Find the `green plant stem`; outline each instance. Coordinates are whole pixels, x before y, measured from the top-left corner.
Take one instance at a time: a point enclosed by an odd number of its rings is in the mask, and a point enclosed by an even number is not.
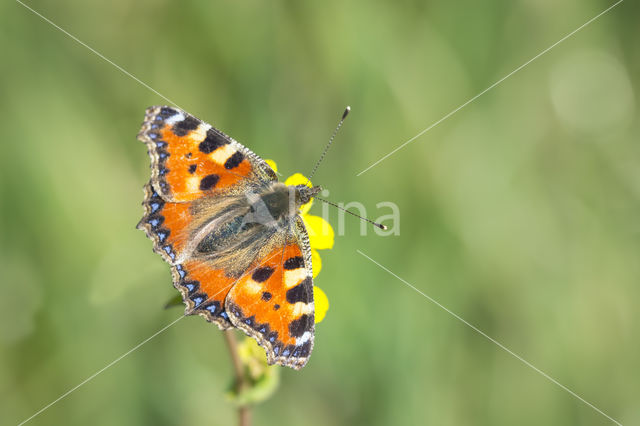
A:
[[[239,396],[246,388],[247,384],[241,361],[238,355],[237,346],[237,342],[234,330],[232,329],[228,329],[224,331],[225,340],[229,349],[230,354],[236,378],[236,391]],[[250,426],[251,420],[251,410],[249,405],[243,404],[238,407],[238,412],[239,426]]]

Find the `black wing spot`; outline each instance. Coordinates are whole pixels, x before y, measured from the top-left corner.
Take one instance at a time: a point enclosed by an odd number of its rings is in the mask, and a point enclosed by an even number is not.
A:
[[[308,303],[312,301],[311,292],[308,290],[313,287],[310,287],[307,281],[310,278],[308,278],[296,286],[290,289],[286,293],[286,299],[288,303],[294,304],[300,302]]]
[[[303,314],[298,318],[292,321],[289,325],[289,334],[293,337],[301,337],[304,333],[306,331],[310,330],[312,324],[313,318],[306,314]]]
[[[192,296],[195,292],[199,290],[200,286],[200,285],[199,281],[184,281],[180,284],[188,289],[188,294]]]
[[[174,108],[168,107],[162,107],[158,115],[161,116],[163,117],[161,118],[167,118],[174,115],[178,113]]]
[[[280,305],[279,304],[275,304],[274,306],[274,310],[278,310],[280,307]]]
[[[200,120],[196,119],[197,118],[188,115],[185,119],[174,124],[172,131],[175,135],[179,136],[183,136],[187,135],[190,131],[194,130],[200,125]]]
[[[214,301],[214,302],[204,305],[200,308],[207,311],[211,314],[215,316],[220,314],[222,312],[220,302],[218,301]]]
[[[284,263],[284,269],[289,270],[298,269],[304,266],[304,260],[302,256],[297,256],[287,259]]]
[[[243,322],[250,326],[250,327],[254,327],[255,325],[255,315],[253,315],[247,318],[243,319]]]
[[[278,338],[278,332],[276,331],[271,331],[266,336],[269,341],[269,342],[274,343]]]
[[[194,304],[194,308],[197,308],[207,300],[207,296],[206,293],[197,293],[189,297],[191,301],[192,300]]]
[[[243,311],[234,303],[229,303],[228,306],[225,306],[225,309],[232,313],[236,318],[241,318],[245,315],[243,315]]]
[[[294,352],[294,356],[301,357],[308,357],[310,353],[311,349],[311,343],[312,342],[308,341],[301,346],[297,347],[296,351],[297,353]]]
[[[263,292],[262,295],[262,300],[267,301],[271,300],[272,296],[273,295],[269,292]]]
[[[204,153],[208,154],[214,151],[220,147],[229,143],[223,136],[216,132],[212,129],[208,129],[206,138],[199,145],[199,150]]]
[[[188,170],[191,174],[195,173],[196,169],[197,169],[197,165],[195,164],[191,164],[193,165],[190,165]]]
[[[240,163],[244,160],[244,156],[241,152],[237,151],[232,156],[227,159],[224,165],[225,169],[232,169],[238,167]]]
[[[260,283],[264,282],[271,277],[272,273],[273,275],[274,270],[273,268],[266,266],[268,267],[263,267],[256,270],[252,275],[252,279],[257,282]]]
[[[200,189],[203,190],[208,190],[214,187],[218,182],[220,177],[216,174],[210,174],[212,175],[208,175],[201,180],[200,185]]]

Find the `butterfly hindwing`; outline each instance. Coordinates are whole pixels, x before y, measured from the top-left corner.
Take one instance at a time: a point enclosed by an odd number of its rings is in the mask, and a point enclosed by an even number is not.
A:
[[[211,268],[209,264],[200,260],[189,260],[175,267],[174,284],[181,292],[186,305],[185,314],[190,315],[197,314],[216,324],[222,329],[231,327],[224,303],[226,296],[237,280],[236,278],[228,277],[223,270]]]
[[[138,225],[138,229],[144,229],[147,235],[154,243],[154,251],[162,256],[164,260],[174,265],[177,254],[186,243],[186,238],[180,234],[187,227],[192,219],[189,207],[189,203],[176,203],[166,202],[153,187],[151,181],[144,186],[145,198],[143,204],[145,209],[145,213]]]
[[[266,351],[269,364],[275,363],[299,369],[305,365],[313,348],[315,319],[311,257],[307,234],[301,219],[296,217],[291,235],[287,238],[282,246],[277,248],[261,263],[237,282],[228,294],[225,303],[227,312],[233,325],[255,338]]]
[[[244,146],[210,125],[175,107],[155,106],[147,109],[144,122],[137,138],[146,143],[151,159],[152,176],[151,180],[153,187],[164,200],[172,202],[186,202],[195,200],[204,196],[230,192],[241,193],[246,188],[277,180],[275,172],[259,157]]]
[[[186,307],[185,314],[198,314],[215,323],[222,329],[230,328],[231,324],[224,310],[224,301],[228,292],[236,280],[226,276],[222,270],[213,269],[205,262],[195,259],[180,261],[179,255],[187,244],[188,235],[186,231],[194,219],[191,215],[190,203],[177,203],[165,202],[155,190],[150,182],[145,187],[145,200],[143,204],[145,208],[145,213],[137,228],[144,230],[149,238],[154,242],[154,251],[162,256],[165,261],[171,265],[174,286],[181,292]]]

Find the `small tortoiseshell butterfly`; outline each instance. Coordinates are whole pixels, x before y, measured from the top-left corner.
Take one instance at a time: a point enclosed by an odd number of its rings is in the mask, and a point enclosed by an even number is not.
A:
[[[171,266],[174,286],[181,292],[186,306],[185,314],[202,316],[222,329],[237,327],[256,340],[266,351],[268,362],[299,369],[307,363],[314,344],[314,309],[311,252],[307,233],[298,209],[320,191],[321,187],[287,186],[278,181],[276,174],[264,160],[236,141],[208,124],[175,107],[155,106],[148,108],[138,139],[146,144],[151,161],[151,180],[145,187],[144,216],[138,225],[153,242],[154,248]]]

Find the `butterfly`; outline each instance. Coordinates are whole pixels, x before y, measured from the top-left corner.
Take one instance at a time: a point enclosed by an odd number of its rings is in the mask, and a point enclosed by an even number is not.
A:
[[[304,185],[288,186],[279,182],[276,173],[264,160],[244,146],[210,125],[175,107],[154,106],[147,109],[138,139],[146,144],[151,161],[151,178],[144,188],[144,215],[138,226],[153,242],[153,249],[170,265],[174,285],[181,293],[186,306],[184,315],[200,315],[223,330],[236,327],[255,339],[265,349],[268,363],[299,369],[306,365],[314,345],[314,308],[311,251],[307,231],[299,212],[300,207],[320,191],[321,187]]]

